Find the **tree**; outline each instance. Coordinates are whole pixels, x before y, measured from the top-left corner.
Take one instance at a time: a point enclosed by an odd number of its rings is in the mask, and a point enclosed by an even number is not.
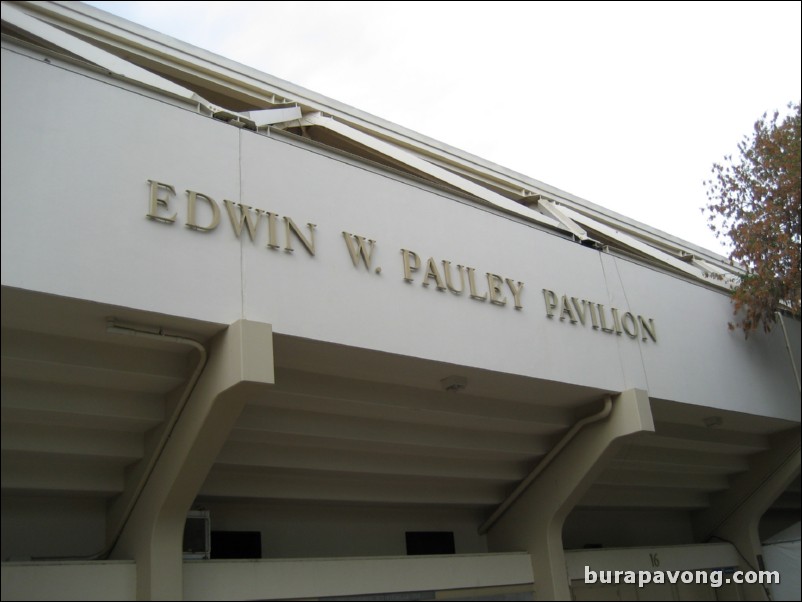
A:
[[[780,113],[776,111],[771,119],[765,114],[755,123],[753,132],[738,144],[739,157],[725,156],[723,164],[715,163],[712,169],[713,178],[706,182],[709,204],[702,210],[708,213],[708,225],[718,237],[729,237],[731,244],[730,259],[742,265],[747,270],[733,294],[734,312],[741,320],[730,329],[740,326],[746,335],[761,326],[768,332],[776,319],[776,310],[783,308],[800,317],[800,103],[790,103],[789,114],[780,121]]]

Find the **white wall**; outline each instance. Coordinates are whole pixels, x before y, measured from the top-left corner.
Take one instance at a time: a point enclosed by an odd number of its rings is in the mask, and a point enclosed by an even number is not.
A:
[[[773,600],[799,600],[802,593],[802,587],[800,583],[800,559],[801,555],[800,536],[800,522],[796,521],[793,525],[763,542],[763,554],[766,570],[771,571],[778,571],[780,575],[780,582],[770,586]]]
[[[106,514],[106,500],[86,497],[15,495],[2,495],[2,561],[21,560],[39,557],[70,557],[95,555],[105,547]]]
[[[692,544],[695,540],[689,513],[681,510],[646,510],[628,509],[624,510],[579,508],[573,510],[566,519],[563,529],[563,544],[566,549],[581,549],[588,545],[599,544],[606,548],[650,545],[659,546]]]
[[[224,323],[241,317],[271,323],[278,333],[611,390],[646,388],[652,397],[800,420],[798,393],[781,335],[743,337],[726,329],[732,312],[727,296],[645,267],[592,250],[508,218],[494,215],[409,181],[247,131],[4,50],[2,73],[3,133],[2,284]],[[485,271],[524,282],[523,308],[502,307],[422,286],[423,268],[410,284],[402,278],[401,247],[417,252],[424,263],[430,257],[476,268],[481,291]],[[546,316],[542,288],[654,318],[658,342],[611,335]],[[253,243],[244,232],[237,241],[222,204],[224,198],[290,217],[305,231],[307,221],[316,224],[316,256],[312,257],[296,241],[294,254],[268,249],[264,220]],[[207,234],[185,228],[187,188],[211,196],[221,204],[221,225]],[[173,226],[147,219],[149,178],[176,186],[169,213],[179,213]],[[373,266],[382,268],[381,274],[353,267],[342,236],[343,230],[377,240]]]
[[[304,598],[318,596],[356,595],[417,591],[453,590],[459,588],[487,588],[516,584],[532,584],[531,558],[525,553],[458,556],[384,558],[253,561],[198,561],[184,563],[184,598],[188,600],[227,600]]]
[[[95,561],[91,562],[57,562],[41,564],[13,563],[2,565],[2,600],[96,600],[103,601],[136,599],[136,567],[133,561]]]
[[[175,236],[166,242],[161,225],[146,219],[148,179],[178,178],[212,195],[238,194],[238,134],[234,128],[52,66],[3,51],[2,125],[3,129],[2,232],[2,284],[185,316],[203,316],[229,324],[241,315],[238,245],[216,244],[199,236]]]
[[[573,600],[743,600],[740,584],[726,583],[728,573],[722,573],[712,576],[707,573],[738,566],[739,560],[738,553],[732,545],[727,543],[714,543],[667,547],[649,547],[594,550],[572,550],[566,552],[566,566],[571,585]],[[622,571],[644,572],[652,580],[655,571],[662,572],[663,583],[638,584],[636,579],[627,584]],[[670,583],[668,571],[690,571],[689,577],[698,583],[685,583],[675,574],[676,583]],[[608,573],[604,578],[608,583],[601,583],[601,572]],[[616,585],[615,571],[622,572]],[[584,580],[587,572],[590,581]]]
[[[397,507],[393,506],[267,502],[236,502],[206,501],[201,505],[210,511],[212,530],[247,531],[261,531],[262,558],[338,557],[406,555],[405,532],[410,531],[454,531],[456,554],[487,553],[486,537],[477,534],[476,526],[483,518],[480,512],[466,508],[413,506]]]

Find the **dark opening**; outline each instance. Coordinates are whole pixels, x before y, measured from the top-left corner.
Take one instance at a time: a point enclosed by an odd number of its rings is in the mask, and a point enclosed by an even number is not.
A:
[[[191,517],[186,519],[183,537],[183,551],[186,553],[202,554],[206,552],[207,544],[207,530],[206,532],[208,518],[201,518]]]
[[[447,554],[455,554],[454,532],[406,532],[406,546],[408,555]]]
[[[261,532],[257,531],[211,531],[211,559],[258,559],[262,557],[261,542]]]

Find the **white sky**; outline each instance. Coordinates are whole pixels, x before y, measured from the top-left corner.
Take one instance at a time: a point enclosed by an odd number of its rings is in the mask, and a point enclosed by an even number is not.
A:
[[[800,2],[343,2],[88,2],[105,10],[330,97],[542,181],[697,244],[724,253],[699,209],[707,202],[704,184],[713,163],[736,151],[736,145],[764,112],[780,109],[802,97],[802,43]]]

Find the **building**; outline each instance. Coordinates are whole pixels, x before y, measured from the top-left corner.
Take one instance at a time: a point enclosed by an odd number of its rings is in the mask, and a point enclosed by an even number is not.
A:
[[[2,2],[2,583],[4,599],[279,599],[332,597],[550,599],[651,596],[708,599],[761,598],[761,586],[654,585],[644,588],[589,583],[582,570],[758,568],[762,540],[798,520],[800,456],[799,321],[785,317],[769,336],[729,333],[729,286],[738,273],[723,258],[558,190],[337,102],[76,2]]]

